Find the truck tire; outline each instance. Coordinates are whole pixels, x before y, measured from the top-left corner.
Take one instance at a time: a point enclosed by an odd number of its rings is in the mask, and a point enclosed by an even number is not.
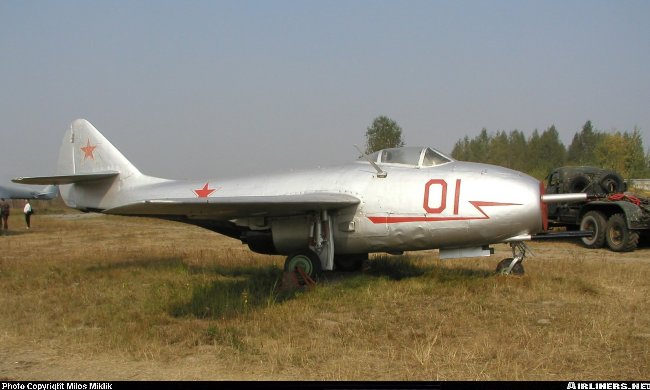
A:
[[[608,194],[613,193],[620,193],[625,191],[623,179],[617,174],[613,173],[608,173],[598,178],[598,182],[603,191]]]
[[[587,189],[592,186],[592,182],[588,176],[584,174],[580,174],[569,179],[567,185],[567,192],[572,193],[588,192]]]
[[[607,222],[604,214],[598,211],[593,210],[586,213],[582,218],[580,226],[580,230],[585,231],[592,231],[593,235],[590,237],[584,237],[581,239],[583,243],[587,248],[594,249],[602,248],[605,243],[605,231]]]
[[[606,240],[609,247],[612,251],[619,252],[625,252],[634,251],[636,248],[639,240],[639,236],[638,232],[628,229],[625,215],[621,213],[617,213],[610,217],[607,223],[605,231]]]

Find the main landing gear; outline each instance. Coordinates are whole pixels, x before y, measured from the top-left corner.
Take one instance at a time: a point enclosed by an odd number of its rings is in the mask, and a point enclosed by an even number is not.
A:
[[[368,253],[354,254],[339,254],[335,255],[334,245],[332,220],[327,210],[312,213],[312,220],[307,241],[304,249],[300,249],[295,252],[290,254],[285,260],[284,271],[288,273],[296,273],[302,276],[303,274],[311,279],[317,279],[318,275],[323,271],[331,271],[335,269],[346,272],[360,271],[365,263],[368,259]]]
[[[510,245],[512,249],[513,257],[504,259],[499,262],[496,268],[496,273],[503,275],[515,275],[520,276],[524,274],[524,268],[522,263],[528,251],[531,255],[533,253],[524,242],[520,241],[517,242],[511,242]]]
[[[291,254],[286,258],[284,268],[285,272],[296,272],[311,279],[315,279],[322,270],[332,270],[334,267],[334,243],[332,233],[332,221],[327,210],[313,213],[312,218],[308,241],[305,248]]]

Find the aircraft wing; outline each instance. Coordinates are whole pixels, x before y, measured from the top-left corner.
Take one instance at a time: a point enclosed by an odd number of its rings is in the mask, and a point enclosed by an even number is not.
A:
[[[0,198],[5,199],[9,199],[11,198],[10,193],[7,189],[1,186],[0,187]]]
[[[42,192],[36,191],[20,188],[0,186],[0,198],[7,199],[52,199],[58,195],[58,188],[52,186],[45,188]]]
[[[104,210],[106,214],[153,216],[181,216],[204,217],[218,219],[228,219],[263,216],[285,216],[303,214],[310,211],[323,210],[335,210],[355,205],[360,202],[359,198],[351,195],[336,193],[309,193],[307,194],[279,195],[275,196],[247,196],[174,199],[164,199],[146,200]]]

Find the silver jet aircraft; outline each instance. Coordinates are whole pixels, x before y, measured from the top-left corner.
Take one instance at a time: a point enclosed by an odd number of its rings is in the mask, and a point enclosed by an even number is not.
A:
[[[41,191],[36,191],[22,188],[18,188],[13,186],[0,186],[0,198],[5,199],[33,199],[50,200],[55,198],[58,194],[58,187],[54,185],[50,185]]]
[[[353,162],[337,166],[286,173],[260,175],[241,178],[187,181],[171,180],[144,175],[134,166],[87,120],[79,119],[73,122],[63,138],[56,176],[13,179],[20,184],[61,184],[60,193],[67,206],[81,210],[120,215],[153,217],[193,224],[241,240],[254,252],[286,255],[285,270],[295,270],[298,266],[310,277],[324,270],[358,270],[370,252],[398,253],[439,248],[441,258],[489,256],[493,251],[489,244],[511,243],[513,256],[500,262],[496,270],[503,273],[523,273],[522,261],[527,252],[524,241],[554,236],[546,231],[546,203],[584,199],[585,194],[544,195],[543,185],[537,180],[520,172],[497,166],[457,161],[429,147],[407,147],[382,150]]]

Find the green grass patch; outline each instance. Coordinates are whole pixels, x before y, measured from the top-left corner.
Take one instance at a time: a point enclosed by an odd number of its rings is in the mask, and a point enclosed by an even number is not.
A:
[[[193,286],[191,296],[187,301],[173,303],[169,310],[170,314],[176,317],[186,316],[190,315],[199,318],[222,318],[245,313],[261,307],[269,307],[290,298],[295,295],[293,291],[284,291],[279,288],[282,278],[282,271],[278,268],[270,267],[228,270],[224,267],[220,267],[215,280],[205,283],[200,283]]]

